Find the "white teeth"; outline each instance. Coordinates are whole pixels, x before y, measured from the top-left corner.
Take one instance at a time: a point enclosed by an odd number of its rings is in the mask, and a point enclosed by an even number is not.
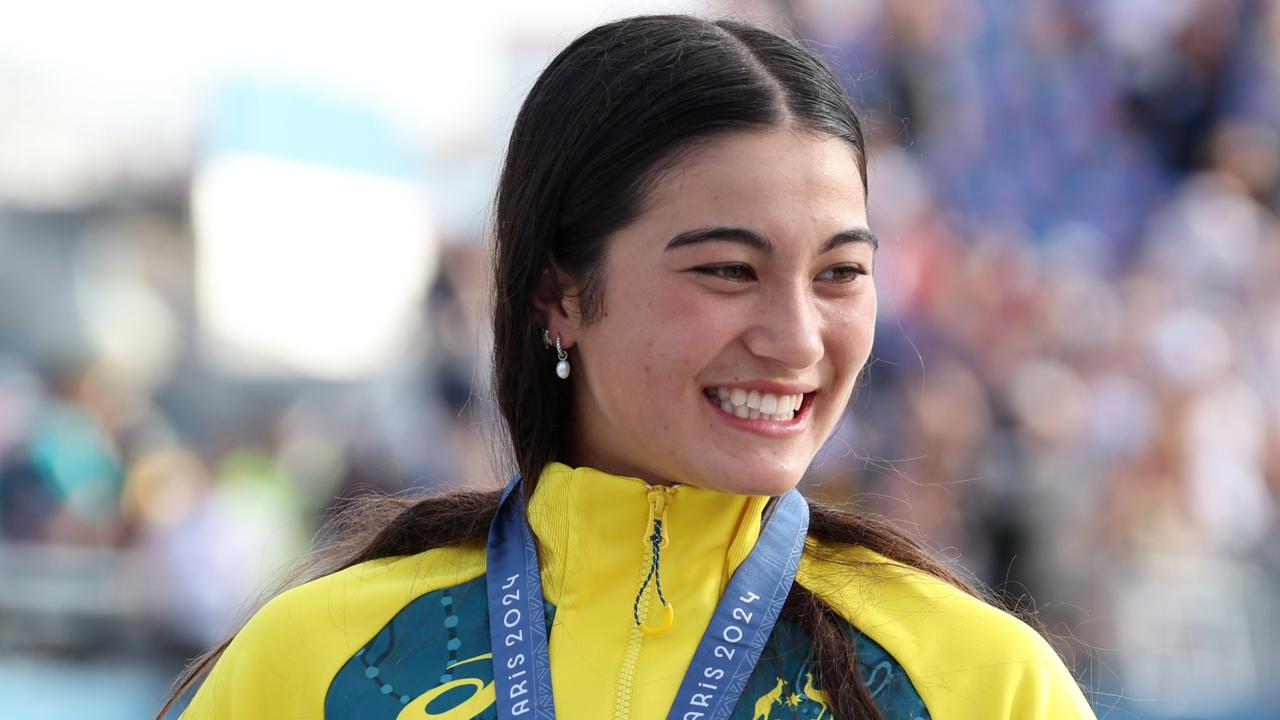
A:
[[[784,422],[792,420],[803,404],[804,394],[784,394],[762,393],[757,390],[746,390],[742,388],[726,388],[707,388],[706,394],[726,412],[743,418],[760,419]]]

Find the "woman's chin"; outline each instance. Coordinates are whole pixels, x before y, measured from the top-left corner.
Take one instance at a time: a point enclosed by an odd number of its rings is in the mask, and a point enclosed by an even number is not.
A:
[[[796,487],[803,475],[803,471],[743,472],[739,469],[731,472],[711,473],[690,479],[688,483],[707,489],[732,494],[762,496],[778,496]]]

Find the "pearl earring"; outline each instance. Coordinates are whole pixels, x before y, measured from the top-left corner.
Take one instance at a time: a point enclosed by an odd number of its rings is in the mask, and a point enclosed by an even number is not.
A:
[[[561,347],[561,336],[557,334],[554,343],[558,360],[555,369],[556,375],[562,379],[567,379],[570,373],[571,367],[569,362],[567,352]],[[542,338],[545,346],[550,348],[552,344],[548,329],[542,329]]]
[[[561,338],[558,333],[555,340],[556,350],[558,361],[555,368],[556,375],[562,380],[568,378],[571,369],[567,353],[561,346]]]

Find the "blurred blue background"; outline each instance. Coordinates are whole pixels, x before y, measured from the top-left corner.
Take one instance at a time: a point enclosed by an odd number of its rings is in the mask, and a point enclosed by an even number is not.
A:
[[[328,7],[292,0],[269,3],[52,0],[6,8],[0,28],[0,717],[47,718],[147,718],[185,661],[232,629],[270,580],[302,553],[336,499],[370,491],[492,484],[497,432],[487,398],[485,219],[505,140],[522,95],[548,59],[583,29],[621,15],[662,10],[736,15],[805,39],[836,66],[872,127],[871,221],[883,244],[876,266],[883,313],[868,381],[807,479],[807,492],[891,516],[1045,623],[1089,687],[1101,718],[1280,718],[1280,3],[1257,0],[796,0],[789,2],[370,3]]]

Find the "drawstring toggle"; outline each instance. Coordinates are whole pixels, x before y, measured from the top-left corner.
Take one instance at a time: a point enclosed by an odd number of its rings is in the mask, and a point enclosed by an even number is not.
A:
[[[650,509],[649,519],[653,531],[646,539],[651,549],[651,560],[649,570],[637,594],[633,607],[634,623],[646,634],[652,635],[664,632],[671,627],[674,621],[674,608],[666,598],[663,589],[660,571],[661,549],[667,545],[669,540],[664,525],[668,500],[665,491],[656,488],[649,493]],[[640,617],[640,605],[651,580],[654,581],[658,598],[664,610],[664,616],[660,625],[652,626],[644,624]]]

